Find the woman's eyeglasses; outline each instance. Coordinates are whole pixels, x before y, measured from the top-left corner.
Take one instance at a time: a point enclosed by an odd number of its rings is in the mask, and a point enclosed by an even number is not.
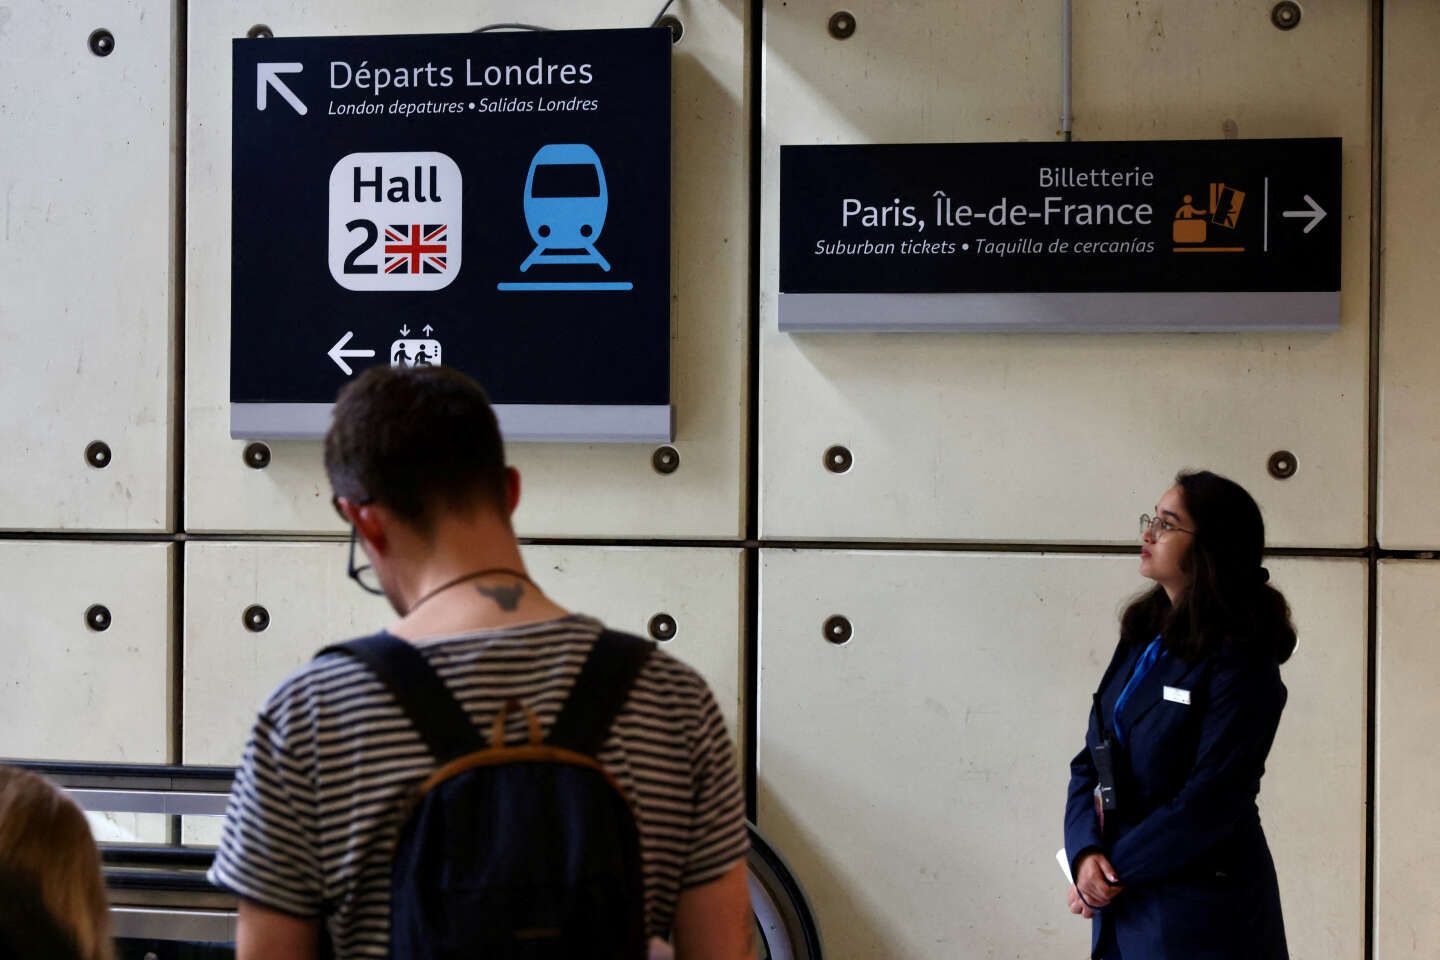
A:
[[[1173,524],[1161,517],[1157,516],[1153,517],[1147,514],[1142,514],[1139,518],[1139,531],[1142,538],[1148,535],[1154,536],[1157,540],[1171,532],[1182,532],[1194,535],[1195,531],[1186,529]]]
[[[357,548],[357,533],[354,526],[345,515],[340,506],[338,494],[331,498],[332,504],[337,514],[351,529],[347,567],[347,575],[367,592],[376,595],[383,595],[383,589],[380,585],[377,574],[369,563],[356,566]],[[358,507],[375,502],[369,497],[350,500],[352,505]]]

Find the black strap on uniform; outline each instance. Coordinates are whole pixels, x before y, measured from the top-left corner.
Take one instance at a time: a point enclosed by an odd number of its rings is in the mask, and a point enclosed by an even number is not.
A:
[[[448,688],[415,646],[386,632],[323,648],[317,656],[333,652],[349,655],[365,664],[388,688],[440,766],[462,756],[484,749],[486,744]],[[597,754],[655,644],[639,638],[606,630],[599,635],[551,729],[546,743],[592,756]]]
[[[324,648],[317,656],[332,652],[346,654],[362,662],[390,691],[440,766],[467,754],[484,749],[484,740],[471,723],[467,715],[429,663],[415,646],[388,633],[381,633]]]
[[[1091,750],[1092,759],[1096,768],[1099,794],[1103,811],[1118,810],[1117,782],[1115,771],[1115,745],[1104,717],[1100,692],[1094,694],[1094,709],[1098,722],[1099,741]]]
[[[597,755],[615,718],[627,699],[637,677],[656,644],[634,636],[607,630],[601,633],[586,660],[546,739],[548,744],[592,756]]]

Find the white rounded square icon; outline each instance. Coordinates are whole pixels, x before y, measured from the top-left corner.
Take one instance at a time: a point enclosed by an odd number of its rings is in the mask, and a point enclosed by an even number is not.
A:
[[[462,176],[456,162],[440,152],[349,153],[332,168],[329,184],[328,262],[331,275],[343,288],[359,291],[423,291],[448,287],[460,270],[462,243]]]

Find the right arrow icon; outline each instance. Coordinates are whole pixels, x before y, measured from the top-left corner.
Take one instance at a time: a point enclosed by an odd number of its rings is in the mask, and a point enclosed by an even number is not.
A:
[[[1307,193],[1303,198],[1310,208],[1306,210],[1289,210],[1281,212],[1284,218],[1309,218],[1310,222],[1304,226],[1303,233],[1309,234],[1328,213]]]

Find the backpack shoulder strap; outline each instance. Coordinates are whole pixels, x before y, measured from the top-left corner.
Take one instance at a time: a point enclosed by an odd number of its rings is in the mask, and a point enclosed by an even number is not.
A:
[[[363,663],[390,691],[440,766],[464,755],[484,749],[484,740],[471,723],[463,709],[425,658],[413,645],[386,632],[381,633],[326,647],[317,656],[333,653],[345,654]]]
[[[546,739],[548,744],[592,756],[598,753],[616,716],[627,699],[637,677],[655,647],[654,643],[626,634],[605,630],[600,634],[581,669],[569,696],[561,708]]]

